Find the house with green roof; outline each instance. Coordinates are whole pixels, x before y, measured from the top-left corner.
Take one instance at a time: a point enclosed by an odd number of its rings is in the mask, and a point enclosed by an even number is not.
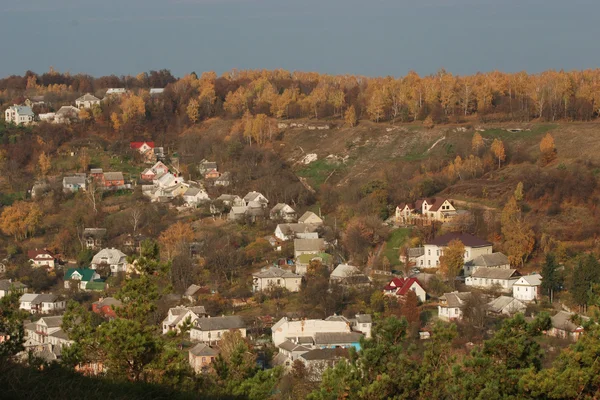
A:
[[[72,285],[77,285],[81,290],[103,290],[105,284],[98,273],[95,270],[87,268],[69,268],[65,274],[64,279],[64,283],[66,290],[75,286]],[[97,283],[103,284],[102,289],[96,289]]]
[[[295,273],[304,276],[307,272],[308,267],[311,261],[315,260],[328,267],[332,266],[333,257],[330,254],[321,252],[316,254],[303,254],[299,255],[296,259],[296,268]]]

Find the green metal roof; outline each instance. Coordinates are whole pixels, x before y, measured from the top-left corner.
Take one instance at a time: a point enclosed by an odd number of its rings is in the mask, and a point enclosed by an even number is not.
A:
[[[96,271],[88,268],[71,268],[66,271],[64,279],[68,280],[72,279],[72,275],[76,272],[82,276],[82,281],[91,281]]]
[[[101,291],[105,290],[106,286],[106,282],[96,281],[92,281],[94,282],[88,282],[86,286],[86,289],[89,290]]]

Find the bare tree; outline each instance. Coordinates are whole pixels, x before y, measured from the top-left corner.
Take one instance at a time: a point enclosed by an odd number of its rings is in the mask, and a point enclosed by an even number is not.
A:
[[[134,235],[136,233],[139,226],[143,217],[143,212],[139,207],[139,205],[137,205],[131,210],[130,217],[130,222],[132,226]]]
[[[96,181],[92,179],[87,186],[86,196],[91,203],[95,214],[99,213],[98,212],[98,208],[97,207],[101,200],[101,190],[98,185]]]

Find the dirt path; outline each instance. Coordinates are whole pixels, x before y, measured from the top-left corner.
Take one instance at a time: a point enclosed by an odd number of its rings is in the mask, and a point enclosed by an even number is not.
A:
[[[452,201],[455,205],[459,206],[475,208],[493,211],[497,210],[498,209],[494,207],[490,207],[482,204],[461,200],[456,200],[452,199]]]

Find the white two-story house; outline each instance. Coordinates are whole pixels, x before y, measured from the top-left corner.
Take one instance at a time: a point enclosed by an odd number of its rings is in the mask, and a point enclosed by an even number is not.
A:
[[[193,341],[197,341],[212,344],[216,343],[221,340],[225,332],[237,330],[240,331],[242,337],[246,337],[246,325],[242,318],[238,316],[223,316],[221,317],[214,317],[200,318],[195,321],[190,332],[190,339]]]
[[[8,123],[12,123],[16,125],[27,125],[33,122],[35,115],[32,110],[30,106],[25,106],[13,105],[8,108],[5,112],[5,121]]]
[[[286,270],[276,267],[271,267],[269,268],[252,274],[253,278],[253,284],[252,288],[254,292],[264,291],[279,287],[284,288],[292,292],[299,292],[302,280],[301,276]]]
[[[524,302],[533,302],[541,297],[541,289],[542,277],[536,274],[534,275],[521,276],[514,284],[512,288],[513,297],[520,300]]]
[[[492,244],[486,241],[466,233],[451,232],[438,237],[424,245],[424,254],[416,259],[416,266],[424,268],[438,268],[440,263],[440,258],[444,253],[445,249],[452,240],[459,240],[465,246],[464,261],[466,263],[482,255],[492,253]]]

